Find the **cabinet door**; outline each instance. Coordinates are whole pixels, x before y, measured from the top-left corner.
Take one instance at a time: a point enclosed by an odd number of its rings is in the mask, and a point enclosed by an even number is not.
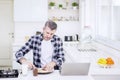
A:
[[[48,5],[47,4],[47,0],[14,0],[14,21],[46,21],[47,19],[47,11]]]
[[[11,50],[13,38],[12,36],[14,35],[12,35],[14,28],[13,30],[14,26],[13,27],[14,23],[11,21],[13,20],[12,16],[13,18],[12,13],[12,7],[13,3],[12,5],[12,0],[0,0],[0,66],[11,66],[11,51],[13,50]]]

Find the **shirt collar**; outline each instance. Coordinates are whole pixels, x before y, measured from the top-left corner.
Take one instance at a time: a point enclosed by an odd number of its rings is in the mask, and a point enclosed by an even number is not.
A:
[[[51,40],[51,42],[54,42],[55,40],[55,36],[54,34]],[[41,33],[40,37],[41,35],[41,41],[43,41],[43,33]]]

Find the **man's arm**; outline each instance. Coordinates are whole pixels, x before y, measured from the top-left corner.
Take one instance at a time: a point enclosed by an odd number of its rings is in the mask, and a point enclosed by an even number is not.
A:
[[[29,69],[35,69],[35,66],[25,58],[22,58],[18,61],[22,64],[27,64]]]
[[[18,63],[23,64],[24,63],[28,64],[31,69],[33,65],[33,64],[26,60],[28,59],[24,58],[24,55],[29,52],[32,48],[32,44],[33,40],[31,39],[34,37],[31,37],[25,45],[26,46],[24,46],[18,51],[17,51],[15,55]]]
[[[57,65],[60,69],[60,67],[65,60],[65,57],[63,56],[65,56],[63,47],[63,43],[61,39],[58,39],[57,43],[58,41],[57,46],[57,53],[56,51],[57,55],[56,53],[53,58],[53,62],[57,63],[56,64],[56,67]]]
[[[50,71],[51,72],[54,68],[56,65],[56,63],[52,61],[53,62],[48,63],[44,68],[43,66],[43,70]]]

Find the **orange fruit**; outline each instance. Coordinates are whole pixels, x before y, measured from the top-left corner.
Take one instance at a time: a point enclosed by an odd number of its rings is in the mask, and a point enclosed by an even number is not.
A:
[[[106,60],[108,65],[110,65],[114,64],[114,62],[112,58],[110,57],[109,56]]]
[[[108,61],[112,61],[112,58],[109,57],[105,60]]]

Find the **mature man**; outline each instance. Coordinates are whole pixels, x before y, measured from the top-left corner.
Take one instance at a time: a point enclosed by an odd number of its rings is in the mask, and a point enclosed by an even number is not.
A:
[[[31,69],[36,67],[39,68],[44,68],[42,69],[50,71],[53,70],[57,65],[58,70],[62,64],[65,60],[64,56],[64,52],[62,40],[56,35],[55,34],[57,28],[57,24],[54,22],[50,20],[46,22],[44,28],[43,27],[43,32],[41,34],[32,36],[20,50],[16,52],[15,57],[16,55],[17,62],[22,63],[20,64],[24,63],[28,64],[29,68],[31,68]],[[25,58],[24,59],[24,55],[30,51],[31,50],[33,50],[33,63],[32,63]]]

